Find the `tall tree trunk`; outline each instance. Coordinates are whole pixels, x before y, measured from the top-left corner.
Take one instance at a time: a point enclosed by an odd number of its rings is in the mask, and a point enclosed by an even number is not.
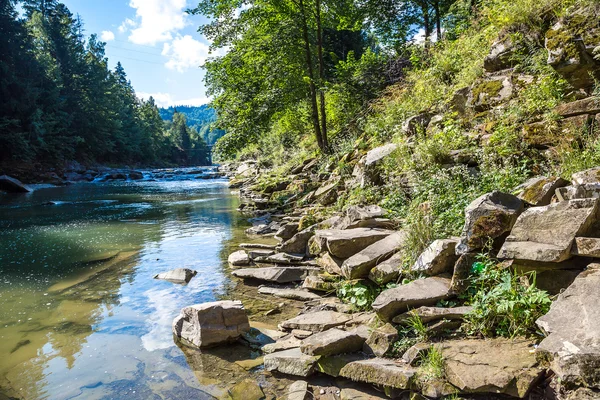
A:
[[[316,8],[315,12],[317,27],[317,44],[319,68],[319,84],[320,106],[321,116],[320,114],[321,124],[321,132],[323,144],[323,150],[328,153],[329,149],[327,129],[326,106],[324,88],[325,82],[325,78],[323,52],[323,34],[321,22],[321,4],[320,0],[315,1]]]
[[[306,61],[309,78],[310,97],[312,112],[312,117],[315,134],[319,148],[324,151],[324,145],[319,122],[319,116],[315,84],[314,81],[314,76],[311,52],[310,47],[310,42],[308,32],[308,28],[305,9],[303,0],[299,0],[299,4],[301,13],[302,27]]]
[[[427,1],[426,0],[421,2],[421,10],[423,15],[423,19],[425,42],[425,48],[428,49],[430,45],[431,28],[431,24],[429,12],[429,5]]]
[[[435,16],[436,32],[437,36],[436,40],[439,41],[442,39],[441,23],[440,6],[440,0],[433,0],[432,2],[434,10]]]

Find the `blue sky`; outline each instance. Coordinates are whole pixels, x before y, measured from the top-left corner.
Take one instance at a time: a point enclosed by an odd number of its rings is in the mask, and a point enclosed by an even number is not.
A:
[[[184,11],[198,4],[196,0],[61,0],[74,14],[78,14],[82,17],[87,36],[95,32],[107,43],[105,51],[112,69],[120,60],[139,97],[146,98],[151,94],[160,106],[179,105],[199,105],[207,102],[203,82],[204,73],[200,66],[209,55],[208,41],[196,30],[205,20],[202,16],[188,16]]]

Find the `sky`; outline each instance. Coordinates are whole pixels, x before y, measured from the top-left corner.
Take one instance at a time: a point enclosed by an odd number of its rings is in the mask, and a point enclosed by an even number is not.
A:
[[[200,67],[209,55],[209,43],[197,30],[200,25],[206,22],[205,17],[186,15],[185,10],[196,6],[198,0],[61,0],[74,15],[80,15],[84,23],[85,33],[89,35],[95,33],[106,43],[106,53],[111,69],[116,65],[117,61],[121,62],[138,96],[147,99],[150,95],[154,97],[158,105],[164,107],[175,105],[200,105],[208,102],[203,83],[204,72]]]

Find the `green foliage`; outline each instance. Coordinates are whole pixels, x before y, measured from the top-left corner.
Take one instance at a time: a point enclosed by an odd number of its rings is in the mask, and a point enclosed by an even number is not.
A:
[[[393,284],[389,284],[385,287],[381,288],[368,281],[343,281],[338,284],[337,291],[337,296],[343,301],[353,306],[356,310],[363,311],[369,311],[373,302],[382,290],[396,286]]]
[[[406,324],[402,325],[398,328],[399,339],[392,346],[391,354],[397,357],[401,357],[412,345],[429,340],[429,334],[422,320],[416,315],[412,315],[409,319]]]
[[[536,333],[535,321],[548,312],[551,304],[551,299],[547,293],[535,287],[535,274],[529,276],[531,282],[524,282],[522,278],[528,275],[519,275],[509,269],[503,267],[487,256],[481,256],[479,260],[473,264],[472,271],[471,283],[466,295],[467,300],[475,309],[466,316],[464,328],[468,334],[478,334],[488,337],[498,336],[507,337],[524,336]]]

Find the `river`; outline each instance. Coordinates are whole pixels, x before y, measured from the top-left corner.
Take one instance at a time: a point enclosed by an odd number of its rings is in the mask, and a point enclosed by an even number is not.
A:
[[[38,187],[31,193],[23,195],[0,195],[0,399],[3,395],[27,399],[153,399],[206,398],[223,397],[223,380],[235,381],[238,377],[231,375],[226,365],[220,374],[218,363],[232,351],[189,354],[176,345],[171,334],[171,322],[183,306],[215,300],[225,295],[231,283],[224,260],[232,247],[242,239],[247,222],[235,211],[238,199],[228,188],[226,180],[194,180],[187,174],[166,179],[75,184],[63,187]],[[186,286],[153,279],[153,275],[179,267],[192,268],[200,273]]]

